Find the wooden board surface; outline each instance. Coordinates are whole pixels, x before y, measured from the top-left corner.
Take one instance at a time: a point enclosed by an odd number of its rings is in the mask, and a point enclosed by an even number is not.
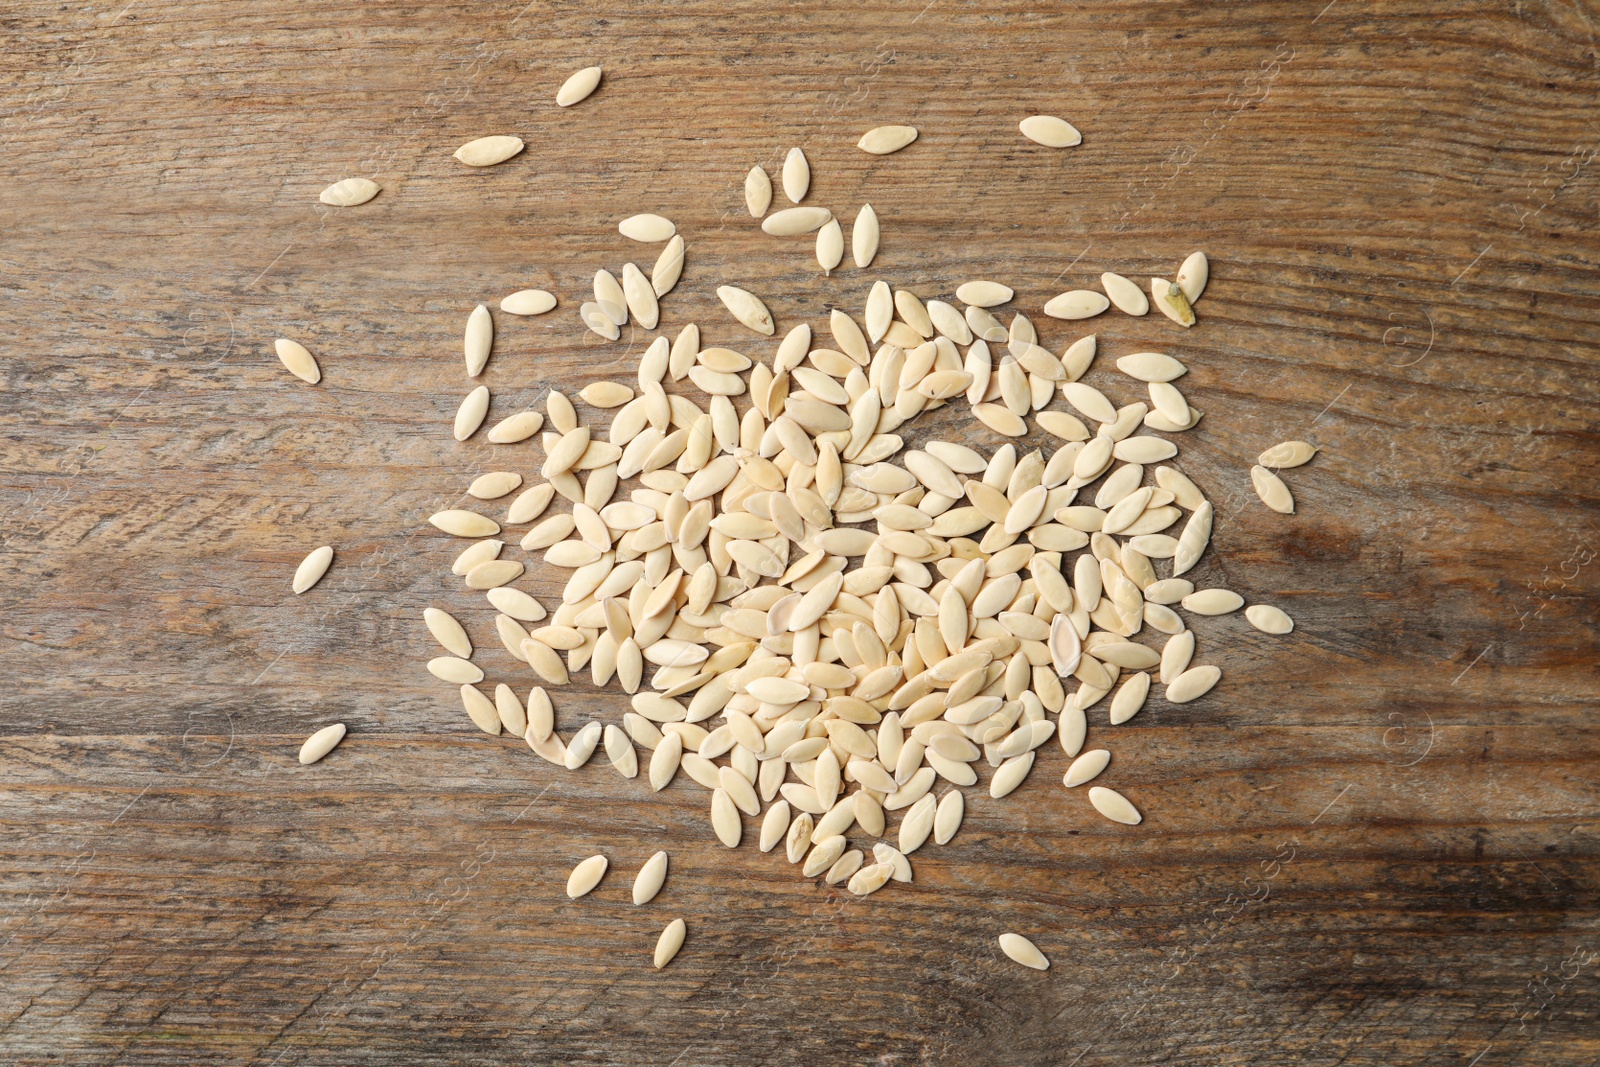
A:
[[[0,558],[5,688],[0,755],[0,1059],[9,1064],[1580,1064],[1600,1057],[1600,813],[1597,648],[1597,27],[1595,4],[1246,3],[556,4],[21,3],[9,6],[0,106],[4,375]],[[1215,693],[1091,733],[1117,753],[1110,776],[1149,816],[1135,831],[1108,824],[1058,784],[1067,759],[1052,742],[1022,790],[1000,803],[978,792],[955,842],[916,854],[916,880],[863,901],[803,879],[778,856],[717,846],[692,781],[654,795],[601,765],[559,773],[512,738],[486,739],[420,665],[432,652],[421,609],[447,605],[468,618],[490,676],[526,684],[447,565],[460,546],[424,524],[477,474],[539,453],[450,440],[465,312],[526,285],[560,294],[557,314],[501,324],[489,375],[496,417],[634,364],[647,335],[610,347],[579,330],[573,314],[595,268],[655,255],[616,236],[616,220],[641,209],[672,216],[689,242],[689,266],[662,319],[755,350],[711,296],[721,281],[748,283],[787,325],[860,303],[876,276],[934,297],[975,275],[1006,279],[1056,351],[1082,330],[1038,315],[1044,299],[1113,270],[1146,279],[1203,247],[1214,265],[1197,329],[1112,314],[1094,322],[1103,354],[1089,380],[1133,400],[1106,358],[1147,348],[1179,354],[1202,426],[1182,437],[1182,462],[1218,503],[1217,537],[1196,577],[1288,608],[1295,634],[1268,639],[1234,617],[1197,623],[1204,657],[1227,672]],[[871,270],[817,274],[807,241],[765,238],[742,211],[741,178],[799,143],[812,160],[814,200],[847,216],[870,200],[884,221],[883,251]],[[1300,511],[1280,517],[1253,500],[1246,471],[1262,447],[1301,436],[1324,452],[1289,475]],[[504,131],[529,141],[517,161],[473,172],[449,157],[465,139]],[[1071,118],[1085,143],[1055,153],[1021,141],[1015,122],[1039,110]],[[621,717],[623,698],[582,684],[557,696],[562,724]],[[631,872],[657,847],[673,854],[667,890],[646,909],[626,901]],[[316,389],[288,379],[269,352],[276,336],[303,339],[325,368]],[[894,121],[921,128],[916,146],[880,160],[852,147],[863,129]],[[338,212],[316,204],[324,184],[361,173],[384,186],[370,205]],[[561,892],[570,864],[597,851],[614,862],[601,891],[577,903]],[[556,85],[589,62],[608,71],[598,95],[570,111],[552,106]],[[1055,962],[1044,975],[1010,965],[994,942],[1007,929],[1028,933]],[[321,766],[295,764],[300,739],[336,719],[352,734]],[[290,595],[294,564],[322,542],[339,558],[313,594]],[[674,915],[689,921],[688,945],[665,973],[647,965],[657,931]],[[997,445],[957,405],[925,417],[917,430]]]

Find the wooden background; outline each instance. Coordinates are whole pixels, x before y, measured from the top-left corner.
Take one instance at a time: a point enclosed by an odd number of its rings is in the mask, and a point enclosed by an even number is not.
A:
[[[0,121],[0,321],[6,341],[0,517],[4,708],[0,721],[0,1061],[9,1064],[1588,1064],[1600,1057],[1600,731],[1596,731],[1597,419],[1600,8],[1587,0],[1508,3],[678,3],[15,2],[6,6]],[[777,856],[715,844],[702,790],[683,778],[657,796],[597,761],[573,775],[478,733],[421,663],[435,652],[419,616],[432,603],[466,616],[492,680],[528,681],[493,641],[489,616],[446,570],[459,545],[423,524],[477,474],[539,453],[450,440],[465,312],[524,285],[551,288],[564,307],[541,320],[499,318],[491,418],[633,364],[648,337],[609,347],[576,327],[575,309],[595,268],[654,256],[615,234],[616,219],[642,209],[672,216],[689,243],[688,267],[662,318],[770,357],[716,307],[714,285],[738,281],[767,296],[783,329],[838,302],[858,310],[874,277],[939,296],[972,275],[1009,280],[1054,349],[1083,332],[1037,314],[1045,298],[1113,269],[1145,279],[1203,247],[1214,265],[1196,329],[1108,314],[1093,382],[1133,400],[1106,358],[1150,347],[1184,357],[1202,426],[1181,438],[1183,464],[1218,501],[1217,535],[1197,577],[1287,607],[1299,628],[1271,639],[1230,618],[1199,622],[1202,656],[1227,672],[1211,696],[1091,733],[1117,753],[1111,777],[1148,815],[1136,831],[1108,824],[1057,784],[1067,759],[1052,742],[1024,788],[1003,803],[976,794],[958,839],[915,855],[916,881],[862,901],[803,879]],[[799,143],[811,158],[814,201],[848,216],[869,199],[883,218],[883,252],[870,271],[817,275],[807,242],[765,238],[742,212],[741,178]],[[1288,475],[1300,514],[1271,514],[1249,494],[1247,464],[1267,444],[1299,436],[1325,451]],[[524,136],[525,155],[485,172],[452,161],[455,146],[489,132]],[[1039,110],[1069,117],[1085,143],[1057,153],[1024,143],[1015,122]],[[624,701],[581,684],[557,695],[561,723],[619,719]],[[667,890],[647,909],[626,901],[632,870],[657,847],[673,854]],[[316,389],[290,380],[269,351],[282,334],[308,343],[326,374]],[[902,121],[923,130],[910,150],[879,160],[852,148],[863,129]],[[561,893],[571,863],[603,850],[616,873],[581,903]],[[340,553],[322,586],[296,599],[288,579],[306,549],[325,542]],[[1044,975],[1010,965],[994,945],[1006,929],[1028,933],[1055,962]],[[358,210],[319,207],[322,186],[363,173],[385,190]],[[551,103],[561,79],[591,62],[608,72],[598,95],[568,111]],[[338,719],[352,735],[319,767],[295,764],[302,737]],[[647,965],[656,932],[674,915],[689,921],[689,943],[665,973]],[[997,444],[955,405],[920,425]]]

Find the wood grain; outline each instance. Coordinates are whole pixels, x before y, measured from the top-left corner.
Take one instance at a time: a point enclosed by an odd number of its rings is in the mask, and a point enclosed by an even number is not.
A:
[[[1597,350],[1596,7],[1590,3],[969,3],[292,5],[146,1],[101,7],[20,1],[8,6],[0,107],[4,379],[0,493],[5,713],[0,718],[0,1059],[9,1064],[1455,1064],[1580,1064],[1600,1057],[1600,789],[1597,785]],[[673,217],[690,246],[683,283],[663,304],[663,331],[700,321],[709,343],[748,343],[715,302],[716,283],[746,284],[787,324],[860,303],[875,276],[936,296],[977,275],[1013,283],[1023,310],[1111,269],[1144,279],[1204,247],[1214,266],[1197,329],[1108,315],[1094,381],[1125,393],[1105,355],[1170,350],[1191,365],[1183,389],[1207,417],[1182,440],[1184,467],[1217,498],[1217,536],[1196,578],[1285,606],[1299,626],[1274,640],[1229,617],[1196,624],[1225,681],[1203,701],[1091,730],[1117,753],[1108,778],[1148,814],[1136,832],[1108,824],[1056,784],[1068,761],[1054,744],[1005,803],[976,794],[956,841],[916,854],[916,881],[862,901],[801,879],[778,855],[716,845],[701,789],[682,779],[658,795],[596,763],[571,775],[477,732],[420,664],[432,651],[421,609],[443,605],[465,617],[492,678],[515,678],[477,599],[447,573],[458,546],[423,523],[479,473],[538,453],[450,440],[465,312],[528,285],[561,295],[546,319],[498,322],[491,419],[632,365],[646,338],[606,347],[574,324],[592,271],[655,255],[616,236],[617,219],[645,209]],[[869,199],[883,219],[883,251],[870,272],[817,273],[808,241],[765,238],[743,212],[742,177],[800,143],[812,163],[812,198],[848,218]],[[1250,457],[1292,436],[1322,445],[1314,464],[1288,473],[1299,514],[1273,515],[1249,495]],[[517,160],[478,173],[450,159],[464,140],[502,131],[529,141]],[[1085,132],[1081,147],[1050,153],[1019,138],[1017,119],[1059,112]],[[579,683],[557,695],[562,723],[620,717],[621,697]],[[632,872],[658,847],[673,854],[667,888],[648,908],[627,902]],[[269,348],[277,335],[307,343],[325,372],[314,389],[283,374]],[[923,130],[910,150],[874,159],[852,147],[863,129],[893,121]],[[561,890],[572,862],[599,850],[613,859],[601,889],[574,903]],[[1042,975],[1009,964],[994,942],[1008,928],[1032,937],[1055,964]],[[600,92],[571,110],[552,105],[563,77],[590,62],[607,68]],[[317,205],[323,185],[369,174],[384,192],[356,210]],[[303,736],[337,719],[352,733],[322,765],[295,764]],[[316,591],[290,595],[293,566],[322,542],[339,555]],[[656,933],[675,915],[690,925],[685,950],[664,973],[648,967]],[[917,427],[997,444],[955,405]],[[1033,316],[1056,350],[1080,331]]]

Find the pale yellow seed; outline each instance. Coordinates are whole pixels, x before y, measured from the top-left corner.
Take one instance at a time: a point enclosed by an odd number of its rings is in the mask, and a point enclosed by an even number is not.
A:
[[[1273,446],[1262,452],[1258,458],[1258,463],[1261,467],[1284,469],[1298,467],[1310,461],[1319,449],[1303,441],[1288,441]]]
[[[770,313],[760,298],[745,290],[737,287],[725,285],[717,288],[717,295],[726,308],[744,325],[759,334],[770,336],[776,331]]]
[[[566,888],[567,895],[573,899],[581,898],[593,890],[599,883],[606,872],[610,862],[604,855],[595,855],[584,860],[575,866],[569,875]]]
[[[658,939],[653,955],[653,965],[658,971],[668,965],[680,951],[686,936],[686,925],[683,919],[679,918],[669,923]]]
[[[754,166],[747,174],[744,185],[744,193],[747,210],[753,218],[761,218],[770,206],[772,198],[772,188],[770,179],[766,171],[761,166]]]
[[[1277,475],[1262,465],[1252,466],[1250,473],[1253,486],[1260,500],[1273,510],[1283,514],[1294,514],[1295,508],[1293,496],[1288,487]]]
[[[1103,294],[1090,290],[1072,290],[1058,295],[1046,303],[1043,309],[1045,314],[1054,318],[1068,320],[1078,320],[1093,317],[1102,313],[1110,306],[1110,299]]]
[[[1120,310],[1129,315],[1138,316],[1146,315],[1149,310],[1149,301],[1143,292],[1134,282],[1119,274],[1107,272],[1100,276],[1102,286],[1108,298]]]
[[[599,86],[603,72],[600,66],[591,66],[580,70],[570,75],[558,90],[556,101],[559,107],[568,107],[587,99]]]
[[[650,282],[654,293],[658,298],[673,290],[681,276],[684,264],[685,252],[685,244],[681,235],[675,235],[669,240],[651,269]]]
[[[545,290],[537,289],[525,289],[513,293],[503,298],[500,303],[500,309],[507,313],[522,316],[530,316],[543,314],[553,309],[557,304],[556,297]]]
[[[1277,635],[1286,634],[1292,631],[1294,627],[1293,621],[1287,613],[1274,606],[1262,604],[1256,604],[1246,608],[1245,615],[1250,624],[1259,631]]]
[[[445,533],[461,537],[481,538],[490,537],[500,532],[500,525],[493,520],[474,512],[456,509],[437,512],[429,518],[430,523]]]
[[[274,342],[275,352],[283,366],[297,377],[310,384],[317,384],[321,378],[320,369],[315,359],[305,347],[297,342],[286,338],[279,338]]]
[[[524,149],[524,141],[514,136],[499,135],[480,138],[462,145],[454,154],[457,160],[469,166],[480,167],[492,166],[505,161],[519,154]]]
[[[1203,293],[1209,277],[1209,264],[1205,253],[1196,251],[1185,259],[1174,279],[1191,306],[1198,301]]]
[[[464,332],[463,347],[468,376],[476,377],[482,373],[488,361],[491,352],[493,339],[493,325],[490,313],[485,305],[478,304],[469,316]]]
[[[318,730],[308,737],[301,747],[298,756],[298,762],[302,765],[308,765],[318,762],[336,747],[346,735],[346,726],[342,723],[335,723]]]
[[[899,151],[915,141],[918,136],[918,131],[915,127],[900,125],[893,125],[873,128],[865,133],[858,143],[857,147],[871,154],[884,155]]]
[[[1042,971],[1049,969],[1049,962],[1033,942],[1023,936],[1013,933],[1005,933],[999,936],[999,945],[1006,956],[1015,962],[1029,968]]]
[[[1047,147],[1060,148],[1078,145],[1082,140],[1081,134],[1073,125],[1058,117],[1043,115],[1033,115],[1019,122],[1019,130],[1028,139]]]
[[[880,221],[875,211],[870,204],[864,204],[857,214],[851,233],[851,245],[853,262],[857,268],[865,268],[871,264],[879,248],[881,233]]]
[[[487,438],[491,443],[500,444],[518,443],[532,437],[542,427],[544,420],[542,413],[535,411],[523,411],[503,419],[489,430]]]
[[[331,546],[321,546],[308,554],[298,566],[292,581],[292,591],[297,595],[306,592],[318,583],[326,573],[333,559],[334,551]]]
[[[828,209],[819,207],[792,207],[780,210],[765,218],[762,223],[763,232],[776,236],[796,236],[815,231],[832,219],[832,214]]]
[[[1098,812],[1110,820],[1127,825],[1138,825],[1142,820],[1142,816],[1132,803],[1119,793],[1108,788],[1096,786],[1089,789],[1089,800]]]
[[[370,179],[359,177],[345,179],[328,186],[319,195],[320,202],[331,206],[348,207],[361,205],[373,199],[380,191],[378,184]]]
[[[831,219],[817,232],[816,245],[816,257],[825,274],[829,274],[843,261],[844,247],[842,230],[837,219]]]
[[[797,146],[790,149],[785,159],[781,174],[781,180],[785,195],[793,203],[798,204],[804,199],[810,184],[810,168],[803,151]]]
[[[676,229],[672,221],[660,215],[648,213],[643,213],[631,216],[621,221],[618,228],[620,234],[632,240],[643,243],[656,243],[665,242],[675,235]]]
[[[584,401],[592,406],[604,409],[619,407],[634,398],[634,393],[632,389],[621,383],[609,381],[592,382],[579,391],[579,395]]]

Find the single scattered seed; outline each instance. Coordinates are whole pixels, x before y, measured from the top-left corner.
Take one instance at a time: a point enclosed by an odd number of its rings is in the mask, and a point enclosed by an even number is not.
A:
[[[803,151],[797,146],[791,148],[785,159],[781,175],[782,185],[786,196],[792,203],[799,204],[805,197],[810,185],[810,168]]]
[[[469,166],[484,167],[495,165],[505,161],[519,154],[524,149],[524,141],[514,136],[499,135],[480,138],[462,145],[454,154],[457,160]]]
[[[1135,806],[1119,793],[1109,788],[1094,786],[1089,789],[1089,801],[1100,814],[1113,821],[1127,825],[1136,825],[1142,822],[1142,816]]]
[[[718,786],[713,792],[711,807],[711,819],[713,830],[720,841],[727,847],[732,848],[737,847],[742,837],[742,824],[739,812],[726,790]]]
[[[874,858],[880,863],[890,866],[890,879],[899,882],[912,882],[913,876],[911,865],[905,856],[892,846],[881,841],[873,845]]]
[[[616,724],[608,724],[603,728],[602,741],[608,759],[615,770],[625,778],[637,777],[638,769],[637,755],[628,736]]]
[[[545,290],[537,289],[524,289],[511,294],[502,299],[499,306],[502,311],[519,316],[531,316],[543,314],[553,309],[557,304],[556,297]]]
[[[524,708],[512,689],[504,684],[498,684],[495,691],[494,703],[501,724],[507,732],[521,737],[526,731],[528,725]]]
[[[1078,320],[1093,317],[1102,313],[1110,306],[1110,300],[1106,295],[1090,290],[1072,290],[1058,295],[1044,305],[1044,314],[1054,318],[1068,320]]]
[[[973,412],[981,422],[996,432],[1007,436],[1020,437],[1027,432],[1026,422],[1019,416],[1003,407],[992,403],[985,403],[973,406]]]
[[[274,343],[275,352],[283,366],[297,377],[310,384],[318,384],[321,379],[320,369],[315,359],[305,347],[297,342],[286,338],[279,338]]]
[[[835,862],[824,875],[825,884],[834,885],[852,878],[861,869],[864,862],[864,855],[859,849],[850,849]]]
[[[654,243],[665,242],[676,234],[674,222],[660,215],[648,213],[640,213],[622,220],[618,227],[619,233],[623,236],[640,243]]]
[[[791,824],[791,808],[786,800],[779,800],[769,808],[762,822],[759,846],[763,853],[771,851],[786,835]]]
[[[772,198],[772,188],[770,179],[766,171],[761,166],[754,166],[747,174],[744,185],[744,194],[747,210],[753,218],[761,218],[770,206]]]
[[[1041,971],[1049,969],[1049,962],[1033,942],[1019,934],[1009,932],[1000,935],[998,940],[1000,947],[1007,957],[1022,966]]]
[[[474,684],[482,680],[484,676],[481,669],[464,659],[452,657],[437,657],[427,662],[427,669],[438,679],[454,684]]]
[[[753,294],[738,287],[724,285],[718,287],[717,294],[722,303],[738,321],[755,332],[770,337],[776,331],[771,315],[763,302]]]
[[[644,905],[653,900],[661,889],[668,871],[669,854],[664,851],[657,851],[644,864],[634,882],[632,890],[632,897],[634,905]]]
[[[1221,670],[1213,665],[1204,665],[1189,668],[1167,685],[1166,698],[1170,703],[1178,704],[1187,703],[1205,694],[1220,680]]]
[[[556,101],[559,107],[568,107],[587,99],[599,86],[603,71],[598,65],[581,69],[569,76],[558,90]]]
[[[591,383],[580,391],[579,395],[584,401],[592,406],[604,409],[619,407],[633,399],[634,393],[632,389],[620,383],[608,381],[600,381]]]
[[[567,896],[572,899],[578,899],[588,894],[597,886],[607,870],[610,861],[603,855],[594,855],[582,861],[575,866],[569,875],[566,887]]]
[[[1018,787],[1031,769],[1035,759],[1033,751],[1027,751],[1005,761],[997,770],[991,782],[990,794],[992,798],[999,799],[1008,795]]]
[[[685,244],[681,235],[674,235],[668,242],[658,257],[651,271],[650,278],[651,287],[656,297],[664,296],[675,287],[681,276],[684,264],[685,252]]]
[[[579,729],[567,746],[564,765],[567,770],[575,770],[584,765],[599,746],[602,735],[602,729],[599,723],[591,721]]]
[[[329,206],[349,207],[361,205],[373,199],[380,191],[378,184],[370,179],[359,177],[354,177],[341,180],[323,189],[319,195],[320,202]]]
[[[335,552],[331,546],[321,546],[311,551],[298,566],[292,580],[292,590],[297,595],[306,592],[318,583],[328,570]]]
[[[298,760],[301,765],[308,765],[318,762],[336,747],[346,735],[346,726],[342,723],[335,723],[317,730],[305,740],[299,751]]]
[[[604,269],[596,270],[593,282],[594,303],[602,314],[613,324],[619,327],[627,323],[629,310],[625,291],[623,286],[611,272]]]
[[[513,472],[500,471],[487,473],[476,478],[468,487],[468,494],[478,499],[487,500],[499,499],[513,491],[521,484],[521,476]]]
[[[459,693],[464,707],[470,719],[484,732],[492,736],[499,736],[502,726],[498,710],[493,702],[469,683],[465,683],[460,686]]]
[[[535,622],[543,620],[546,616],[545,610],[529,595],[523,591],[504,587],[497,587],[486,591],[486,598],[497,610],[514,619],[525,622]]]
[[[1149,310],[1149,300],[1136,284],[1122,275],[1106,272],[1099,277],[1108,299],[1120,310],[1132,316],[1145,316]]]
[[[1128,376],[1147,383],[1172,381],[1186,373],[1187,369],[1181,362],[1164,354],[1152,352],[1140,352],[1121,357],[1116,360],[1117,367]]]
[[[474,512],[463,510],[446,510],[430,516],[429,522],[442,531],[453,536],[477,538],[490,537],[500,532],[499,524],[493,520]]]
[[[493,335],[492,319],[486,305],[478,304],[469,316],[464,333],[464,356],[469,377],[476,377],[482,373],[488,361],[492,347]]]
[[[674,733],[664,737],[661,743],[656,746],[649,762],[647,775],[652,791],[659,791],[670,783],[679,768],[683,751],[681,736]]]
[[[934,840],[941,845],[947,844],[952,839],[959,829],[964,817],[964,796],[958,789],[952,789],[937,803],[934,825]]]
[[[1293,620],[1282,610],[1274,606],[1262,604],[1254,604],[1245,609],[1245,615],[1250,624],[1261,632],[1278,635],[1290,633],[1294,627]]]
[[[1189,255],[1184,261],[1174,279],[1190,305],[1198,301],[1203,293],[1209,277],[1209,264],[1206,255],[1198,251]]]
[[[1288,487],[1276,474],[1262,465],[1256,465],[1251,468],[1250,475],[1254,489],[1261,501],[1274,511],[1284,514],[1293,514],[1295,510],[1293,496]]]
[[[470,569],[465,577],[465,583],[469,589],[485,590],[505,585],[517,579],[523,574],[525,567],[519,560],[492,560],[478,564]]]
[[[504,547],[504,542],[496,539],[487,539],[475,543],[458,554],[451,567],[451,573],[464,577],[473,567],[485,561],[497,558]]]
[[[580,319],[591,331],[607,340],[614,341],[620,337],[620,328],[607,311],[603,309],[599,302],[584,302],[580,308]]]
[[[656,329],[659,317],[659,306],[652,283],[634,263],[624,263],[622,284],[628,309],[640,327],[649,330]]]
[[[1181,603],[1186,610],[1198,614],[1210,616],[1225,614],[1237,610],[1244,605],[1244,598],[1234,591],[1220,588],[1211,588],[1190,593],[1182,598]]]
[[[890,879],[894,872],[894,864],[880,862],[861,867],[849,876],[847,887],[850,892],[858,896],[867,896],[882,888]]]
[[[462,401],[453,420],[453,435],[457,441],[464,441],[480,428],[486,417],[490,401],[490,394],[487,386],[479,386],[472,390]]]
[[[469,658],[472,654],[472,645],[466,631],[454,617],[441,609],[431,607],[424,610],[424,619],[428,629],[441,646],[454,655],[463,659]]]
[[[1150,675],[1140,670],[1131,675],[1123,682],[1113,698],[1109,715],[1110,725],[1119,725],[1129,720],[1142,709],[1150,687]],[[1156,666],[1157,662],[1146,661],[1150,667]],[[1102,650],[1097,646],[1097,654]]]
[[[983,280],[965,282],[956,289],[956,297],[964,303],[981,308],[988,308],[1007,303],[1013,299],[1014,292],[1011,288],[996,282]]]
[[[1111,757],[1109,750],[1095,749],[1084,752],[1073,761],[1063,778],[1064,786],[1071,788],[1084,784],[1093,779],[1103,772]]]
[[[1072,125],[1066,121],[1055,116],[1035,115],[1022,120],[1019,126],[1021,132],[1028,139],[1047,147],[1060,148],[1078,145],[1082,140],[1081,133]]]
[[[853,262],[857,268],[867,268],[875,257],[879,247],[881,232],[878,216],[870,204],[864,204],[857,214],[851,233],[851,245]]]
[[[797,236],[815,231],[832,219],[832,214],[827,208],[814,207],[793,207],[780,210],[766,217],[762,223],[762,231],[775,236]]]
[[[1115,408],[1102,392],[1082,382],[1070,382],[1062,387],[1062,394],[1067,401],[1089,418],[1101,423],[1112,423],[1116,421],[1117,415]],[[1109,442],[1108,438],[1099,438]]]
[[[816,257],[825,274],[831,275],[831,271],[839,265],[843,258],[844,251],[842,230],[837,219],[831,219],[817,232],[816,247]]]
[[[1257,460],[1261,467],[1283,469],[1298,467],[1310,461],[1319,449],[1303,441],[1289,441],[1275,445],[1261,453]]]
[[[904,148],[915,141],[918,136],[918,130],[914,127],[902,125],[892,125],[873,128],[865,133],[858,143],[857,147],[871,154],[880,155],[892,154]]]
[[[674,920],[666,926],[658,939],[653,955],[653,964],[656,970],[662,969],[672,961],[681,949],[686,936],[686,925],[683,919],[679,918]]]
[[[536,411],[524,411],[508,417],[492,427],[486,436],[491,443],[500,444],[518,443],[531,437],[543,426],[544,416]],[[484,397],[488,396],[486,387],[479,387],[484,389]]]

